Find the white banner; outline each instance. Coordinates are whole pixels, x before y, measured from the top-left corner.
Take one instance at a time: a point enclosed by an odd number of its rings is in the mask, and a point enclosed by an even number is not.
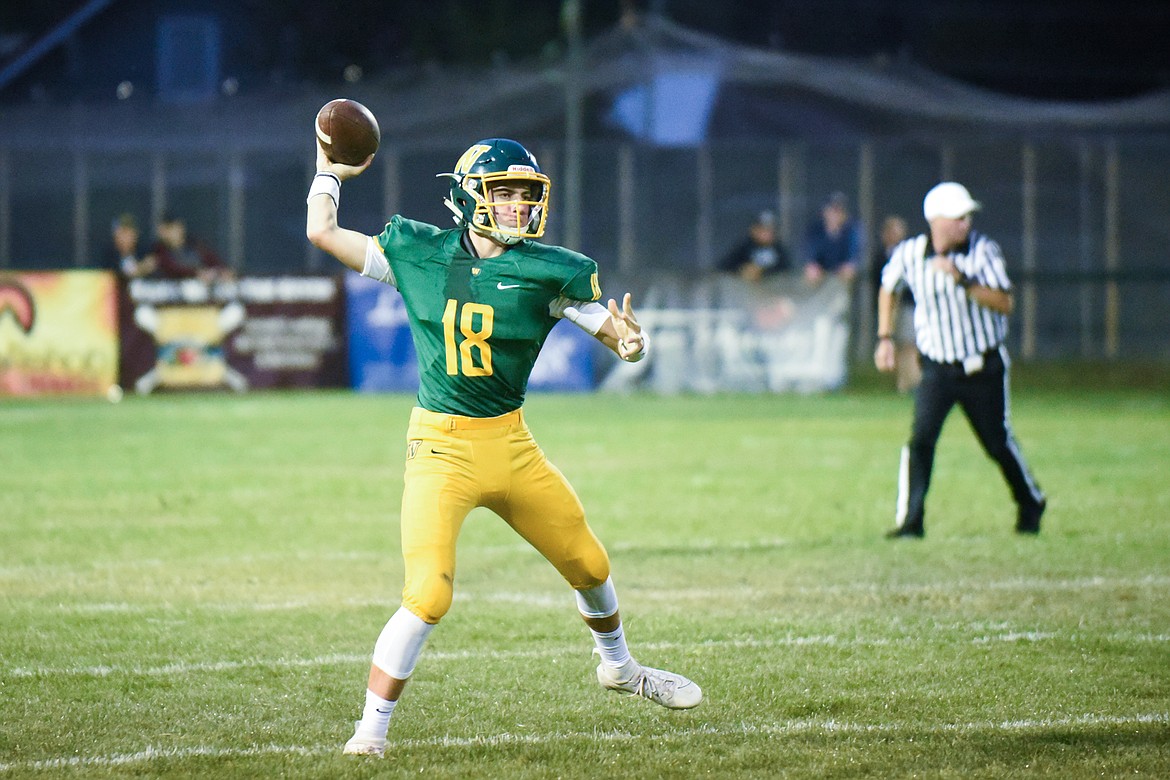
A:
[[[649,358],[634,364],[618,363],[602,384],[602,389],[623,390],[640,387],[666,394],[685,392],[817,392],[840,388],[846,380],[850,301],[850,287],[833,277],[814,287],[798,275],[783,275],[752,284],[724,275],[691,285],[682,280],[667,280],[653,283],[634,310],[652,338]]]

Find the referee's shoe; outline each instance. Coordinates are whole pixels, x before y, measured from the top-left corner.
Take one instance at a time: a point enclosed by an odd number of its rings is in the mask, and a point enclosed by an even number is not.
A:
[[[911,527],[909,526],[898,526],[886,532],[885,537],[889,539],[920,539],[924,537],[924,529],[920,526]]]
[[[1022,534],[1038,534],[1040,530],[1041,518],[1046,508],[1047,500],[1043,498],[1040,502],[1030,505],[1023,505],[1019,507],[1017,517],[1016,532]]]

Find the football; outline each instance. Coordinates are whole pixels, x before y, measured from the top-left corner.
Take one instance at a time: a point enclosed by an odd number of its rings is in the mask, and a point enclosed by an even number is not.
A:
[[[332,162],[358,166],[378,150],[380,143],[380,129],[376,119],[369,109],[357,101],[346,99],[335,99],[324,105],[316,115],[316,133],[328,158]]]

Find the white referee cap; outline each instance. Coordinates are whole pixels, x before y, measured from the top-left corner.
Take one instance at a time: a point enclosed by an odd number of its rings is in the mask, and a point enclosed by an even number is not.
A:
[[[935,186],[926,194],[923,204],[924,217],[929,221],[937,217],[942,217],[954,219],[960,218],[980,209],[981,204],[973,199],[967,189],[961,184],[954,182],[944,182]]]

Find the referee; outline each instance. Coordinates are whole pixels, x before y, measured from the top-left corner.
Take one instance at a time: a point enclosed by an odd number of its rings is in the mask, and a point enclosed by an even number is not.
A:
[[[999,466],[1017,505],[1016,532],[1036,535],[1047,501],[1030,473],[1012,431],[1009,414],[1008,359],[1005,343],[1013,299],[1000,245],[971,228],[972,214],[981,208],[962,184],[944,181],[926,193],[923,206],[930,233],[910,238],[896,246],[882,272],[878,301],[878,343],[874,354],[877,369],[888,372],[895,369],[895,293],[907,286],[915,298],[914,325],[916,343],[921,354],[922,378],[915,396],[914,416],[909,443],[902,450],[898,486],[896,526],[886,535],[891,538],[921,538],[924,534],[924,508],[931,477],[936,445],[945,420],[954,405],[959,404],[985,451]]]

